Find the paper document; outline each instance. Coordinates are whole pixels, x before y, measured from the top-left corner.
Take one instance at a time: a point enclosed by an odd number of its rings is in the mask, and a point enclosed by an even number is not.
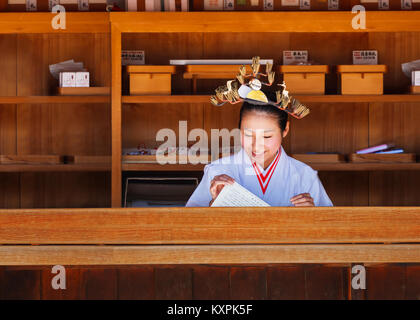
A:
[[[214,207],[254,207],[271,206],[265,202],[242,186],[236,182],[231,185],[225,185],[211,206]]]

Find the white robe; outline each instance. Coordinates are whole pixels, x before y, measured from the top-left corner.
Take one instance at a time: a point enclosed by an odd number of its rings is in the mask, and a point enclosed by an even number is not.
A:
[[[250,158],[242,148],[236,154],[218,159],[205,166],[202,180],[189,199],[186,205],[188,207],[203,207],[208,206],[212,198],[210,192],[210,185],[213,178],[217,175],[224,174],[228,175],[241,185],[272,206],[293,206],[289,199],[301,193],[309,193],[314,200],[315,206],[333,206],[333,205],[318,177],[317,172],[307,165],[287,155],[281,146],[281,154],[277,153],[275,158],[267,169],[265,170],[257,164],[253,164]],[[257,166],[261,174],[257,174]]]

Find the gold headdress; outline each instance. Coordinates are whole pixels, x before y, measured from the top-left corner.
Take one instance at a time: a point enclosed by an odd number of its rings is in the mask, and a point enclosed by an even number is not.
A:
[[[246,101],[255,104],[272,105],[288,113],[295,118],[300,119],[304,117],[310,113],[309,108],[302,104],[297,100],[288,94],[285,83],[277,84],[283,88],[275,92],[276,96],[276,101],[270,101],[264,92],[260,90],[263,85],[270,86],[274,83],[275,72],[272,69],[272,64],[267,63],[265,69],[265,73],[260,73],[260,57],[252,57],[251,74],[247,74],[245,65],[242,65],[239,69],[239,73],[236,77],[236,79],[227,81],[226,85],[220,86],[215,90],[216,94],[210,97],[211,103],[216,106],[222,106],[227,102],[234,104]],[[267,78],[265,83],[259,79],[260,75]]]

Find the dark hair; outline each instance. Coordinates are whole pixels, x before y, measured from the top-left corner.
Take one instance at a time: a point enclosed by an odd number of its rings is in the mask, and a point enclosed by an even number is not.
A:
[[[242,122],[243,116],[249,112],[257,112],[266,113],[267,115],[275,117],[278,121],[279,127],[281,131],[285,130],[288,119],[288,114],[284,111],[279,109],[272,105],[266,104],[256,104],[244,101],[242,105],[240,112],[239,123],[238,127],[241,128],[241,124]],[[276,99],[271,96],[271,95],[266,93],[268,99],[272,101]]]

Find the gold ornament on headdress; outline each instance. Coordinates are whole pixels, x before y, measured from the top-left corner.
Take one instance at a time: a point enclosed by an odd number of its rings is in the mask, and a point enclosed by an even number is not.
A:
[[[234,80],[227,81],[226,85],[220,86],[215,90],[216,94],[210,97],[211,103],[216,106],[221,106],[228,102],[231,104],[239,103],[245,101],[256,104],[267,104],[272,105],[288,113],[295,118],[300,119],[304,117],[310,113],[310,109],[288,94],[285,83],[277,84],[283,88],[275,92],[276,96],[276,101],[270,101],[261,89],[263,85],[270,86],[274,83],[275,73],[272,69],[273,65],[267,62],[265,66],[265,73],[260,73],[260,58],[257,56],[252,58],[252,63],[251,67],[252,73],[247,74],[245,65],[240,66],[239,73]],[[258,78],[261,76],[266,78],[266,83]]]

